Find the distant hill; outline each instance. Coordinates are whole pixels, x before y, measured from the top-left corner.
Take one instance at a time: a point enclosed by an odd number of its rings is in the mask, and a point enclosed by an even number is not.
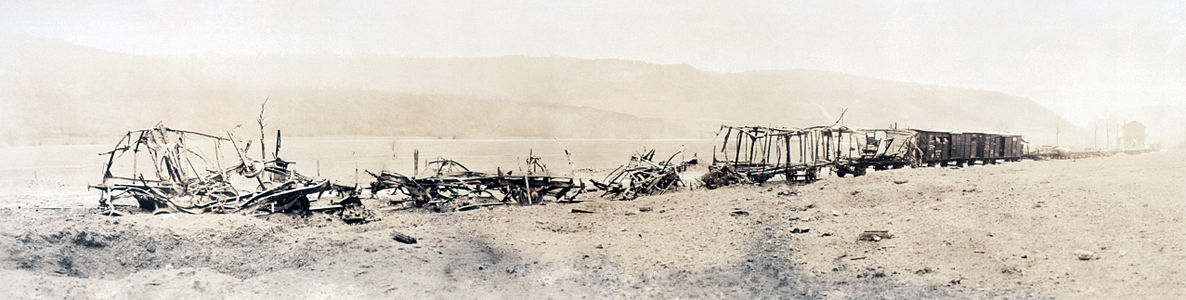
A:
[[[585,107],[440,91],[400,92],[320,84],[269,83],[267,77],[245,79],[217,74],[211,71],[226,66],[206,65],[193,60],[152,58],[114,53],[47,40],[8,36],[6,43],[0,43],[0,144],[33,144],[62,141],[109,141],[129,129],[142,128],[163,121],[172,127],[219,132],[239,124],[252,128],[263,101],[269,98],[265,118],[270,126],[283,129],[287,135],[313,136],[330,135],[430,136],[447,138],[516,137],[568,138],[574,137],[675,138],[697,137],[706,135],[685,122],[642,117]]]
[[[1083,135],[1084,129],[1066,125],[1057,115],[1030,100],[994,92],[912,84],[814,70],[775,70],[732,73],[707,72],[685,65],[658,65],[626,60],[594,60],[554,57],[434,58],[398,58],[369,55],[270,55],[246,57],[153,58],[114,53],[47,40],[16,38],[20,41],[0,46],[0,70],[0,89],[5,120],[0,122],[0,129],[11,143],[51,136],[109,136],[127,128],[142,127],[160,120],[190,128],[218,131],[232,124],[252,123],[263,99],[270,96],[268,119],[287,133],[297,135],[407,135],[453,137],[709,137],[719,123],[806,126],[831,123],[847,107],[846,125],[862,127],[885,127],[895,123],[900,127],[986,131],[1007,131],[1025,134],[1032,142],[1054,144],[1055,127],[1060,127],[1062,144]]]
[[[393,92],[436,92],[588,107],[646,117],[703,121],[707,123],[745,123],[807,126],[833,122],[843,108],[848,108],[847,124],[868,127],[884,127],[896,122],[900,127],[1013,132],[1026,133],[1039,140],[1048,139],[1052,144],[1060,116],[1028,99],[992,92],[904,83],[814,70],[779,70],[724,73],[702,71],[686,65],[657,65],[625,60],[591,60],[555,57],[512,57],[448,59],[396,58],[377,56],[330,57],[305,55],[255,57],[207,58],[202,60],[207,74],[265,85],[310,86],[356,90],[377,90]],[[1063,124],[1063,139],[1083,129]]]

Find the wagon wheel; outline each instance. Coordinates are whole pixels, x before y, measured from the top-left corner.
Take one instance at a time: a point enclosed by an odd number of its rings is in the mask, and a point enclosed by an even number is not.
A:
[[[859,166],[853,170],[853,173],[854,177],[864,176],[865,175],[867,171],[867,167],[863,168]]]
[[[770,179],[773,176],[769,174],[755,174],[751,176],[752,180],[757,183],[763,183]]]
[[[818,172],[816,168],[810,168],[806,170],[806,174],[805,176],[806,181],[811,182],[817,180],[817,172]]]
[[[637,197],[637,195],[649,193],[649,189],[650,183],[656,180],[652,174],[648,173],[640,172],[632,174],[631,179],[630,186],[627,190],[628,194],[625,198],[630,199]]]
[[[477,189],[473,189],[469,191],[468,197],[478,199],[496,199],[496,197],[491,191],[484,188],[479,188]]]
[[[412,204],[416,207],[422,207],[429,203],[432,199],[428,192],[424,190],[417,189],[413,190],[410,189],[409,192],[410,192],[409,197],[411,198]]]
[[[503,188],[504,197],[503,202],[512,202],[512,201],[521,205],[530,205],[541,201],[540,197],[542,196],[538,191],[532,190],[530,191],[524,187],[515,185],[511,185]],[[531,197],[528,198],[529,193]]]

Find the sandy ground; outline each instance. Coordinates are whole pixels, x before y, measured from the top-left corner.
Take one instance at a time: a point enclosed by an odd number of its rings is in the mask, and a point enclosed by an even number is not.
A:
[[[382,222],[349,226],[323,216],[296,218],[286,216],[186,215],[103,217],[83,209],[0,209],[0,277],[8,282],[0,290],[0,298],[436,298],[952,298],[1185,298],[1186,284],[1180,267],[1186,264],[1186,185],[1186,153],[1156,153],[1069,161],[1026,162],[955,169],[933,168],[884,171],[859,178],[828,178],[809,185],[766,184],[680,192],[625,201],[598,201],[525,207],[497,207],[457,213],[381,212]],[[894,237],[877,241],[857,241],[863,230],[888,230]],[[396,231],[419,238],[411,245],[391,240]],[[1078,260],[1075,250],[1093,251],[1095,259]],[[571,213],[572,208],[595,213]]]

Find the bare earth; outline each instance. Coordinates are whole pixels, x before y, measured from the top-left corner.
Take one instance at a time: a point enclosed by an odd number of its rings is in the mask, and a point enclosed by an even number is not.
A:
[[[830,178],[808,185],[767,184],[681,192],[626,201],[605,201],[525,207],[498,207],[458,213],[381,212],[382,222],[350,226],[322,216],[301,219],[284,216],[190,215],[103,217],[86,210],[0,209],[0,276],[5,282],[0,298],[332,298],[659,298],[1186,298],[1186,249],[1186,153],[1166,152],[1071,161],[1034,161],[957,169],[931,168],[875,172],[860,178]],[[857,241],[863,230],[888,230],[894,237],[877,241]],[[410,246],[391,240],[395,230],[420,239]],[[1094,259],[1078,260],[1075,250],[1093,251]],[[810,229],[805,233],[791,233],[795,227]],[[573,208],[595,213],[570,213]]]

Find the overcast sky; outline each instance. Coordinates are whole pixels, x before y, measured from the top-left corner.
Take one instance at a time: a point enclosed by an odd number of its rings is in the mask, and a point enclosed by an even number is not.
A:
[[[636,59],[654,63],[686,63],[705,70],[730,72],[760,69],[818,69],[904,81],[999,91],[1033,99],[1081,125],[1114,111],[1149,105],[1186,102],[1186,1],[884,1],[571,1],[325,1],[321,2],[115,1],[6,1],[0,1],[0,31],[51,38],[119,52],[163,56],[292,52],[371,53],[413,57],[463,57],[517,55]]]

